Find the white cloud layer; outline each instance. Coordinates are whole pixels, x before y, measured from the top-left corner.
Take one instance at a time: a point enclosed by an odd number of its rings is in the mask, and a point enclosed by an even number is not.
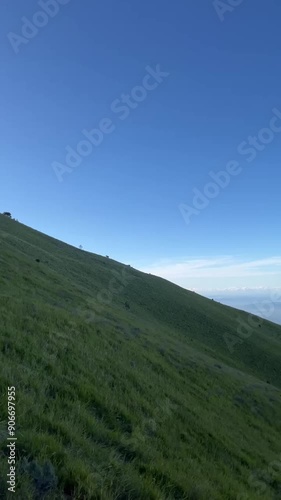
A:
[[[200,290],[217,289],[266,288],[270,289],[280,287],[281,283],[281,256],[275,256],[252,260],[242,259],[231,256],[220,256],[222,257],[196,258],[189,258],[176,261],[163,260],[153,265],[141,269],[142,271],[156,275],[164,278],[186,288]]]

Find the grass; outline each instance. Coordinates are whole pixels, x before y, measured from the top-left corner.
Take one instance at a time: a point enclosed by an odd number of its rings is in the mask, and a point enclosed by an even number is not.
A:
[[[0,498],[7,498],[7,386],[16,386],[17,484],[15,497],[24,500],[42,499],[153,499],[162,500],[183,499],[196,500],[213,499],[248,500],[281,498],[281,473],[268,466],[280,459],[281,403],[281,327],[263,320],[244,340],[237,334],[238,318],[248,321],[247,314],[204,298],[161,279],[103,257],[76,249],[0,215],[0,392]],[[234,345],[231,353],[225,340],[225,333]]]

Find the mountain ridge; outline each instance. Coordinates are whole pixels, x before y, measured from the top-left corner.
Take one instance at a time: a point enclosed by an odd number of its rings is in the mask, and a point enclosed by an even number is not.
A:
[[[280,434],[281,396],[280,358],[281,354],[281,327],[188,291],[161,278],[143,273],[125,264],[75,248],[0,215],[0,309],[1,413],[5,417],[0,426],[0,465],[0,492],[7,492],[5,481],[7,442],[3,437],[7,416],[6,394],[8,386],[16,386],[18,434],[18,492],[28,500],[42,496],[46,498],[133,499],[213,498],[218,499],[256,498],[259,488],[249,479],[253,473],[263,486],[263,498],[280,498],[280,476],[266,477],[260,472],[279,456],[278,438]],[[244,335],[239,334],[239,321],[248,326]]]

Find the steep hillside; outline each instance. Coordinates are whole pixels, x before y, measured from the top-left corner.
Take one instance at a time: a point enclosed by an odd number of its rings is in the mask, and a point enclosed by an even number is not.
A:
[[[0,498],[7,498],[8,449],[7,444],[7,387],[15,386],[16,392],[16,432],[17,482],[15,499],[31,499],[184,499],[281,499],[281,369],[281,327],[202,297],[154,276],[145,274],[107,258],[81,251],[0,215],[0,392]]]

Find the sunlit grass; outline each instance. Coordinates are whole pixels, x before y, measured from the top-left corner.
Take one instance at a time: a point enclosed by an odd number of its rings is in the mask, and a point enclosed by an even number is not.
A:
[[[6,496],[7,450],[7,386],[16,386],[17,414],[17,498],[76,499],[236,499],[240,493],[250,500],[257,499],[258,489],[249,483],[249,476],[255,472],[259,480],[269,463],[280,457],[281,387],[281,327],[265,322],[230,353],[223,337],[226,331],[236,336],[238,313],[247,320],[247,315],[203,298],[160,279],[140,272],[107,259],[73,248],[0,216],[0,322],[0,387],[1,393],[0,444],[0,498]],[[280,478],[267,477],[264,499],[280,498]],[[114,276],[119,276],[114,293],[102,302],[100,292],[111,290],[110,282]]]

